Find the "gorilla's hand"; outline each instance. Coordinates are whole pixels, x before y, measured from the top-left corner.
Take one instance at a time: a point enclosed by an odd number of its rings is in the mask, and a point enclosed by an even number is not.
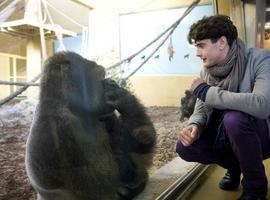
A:
[[[120,87],[114,80],[110,79],[104,79],[103,82],[103,84],[105,92],[105,98],[107,102],[108,103],[112,105],[117,109],[120,107],[124,100],[124,99],[129,92],[123,88]]]
[[[153,144],[155,141],[156,134],[152,134],[156,132],[155,131],[153,127],[149,125],[144,125],[142,126],[141,126],[135,129],[132,134],[139,143],[147,145],[145,144]]]

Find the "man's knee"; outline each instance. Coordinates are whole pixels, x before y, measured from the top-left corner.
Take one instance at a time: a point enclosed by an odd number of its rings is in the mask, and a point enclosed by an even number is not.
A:
[[[223,119],[224,130],[226,134],[231,142],[237,142],[235,141],[241,142],[243,138],[243,136],[249,134],[249,135],[256,134],[256,131],[252,131],[250,130],[254,130],[254,124],[251,119],[252,119],[251,116],[245,113],[237,111],[229,111],[225,113]]]
[[[224,126],[226,130],[230,130],[235,129],[233,130],[237,129],[243,125],[243,123],[248,123],[248,114],[238,111],[227,111],[224,113],[223,122]]]

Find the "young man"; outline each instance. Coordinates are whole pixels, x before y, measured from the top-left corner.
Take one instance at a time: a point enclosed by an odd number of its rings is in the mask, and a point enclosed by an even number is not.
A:
[[[197,50],[197,55],[203,62],[203,67],[200,78],[194,79],[189,89],[197,98],[194,112],[188,122],[188,126],[181,130],[176,149],[180,157],[184,160],[206,164],[215,163],[227,169],[227,173],[219,183],[220,188],[226,190],[233,190],[238,188],[240,181],[240,174],[243,174],[242,184],[243,188],[243,192],[238,200],[265,200],[267,193],[267,179],[262,161],[270,156],[269,128],[270,104],[270,53],[261,49],[252,48],[248,49],[238,37],[236,28],[228,16],[216,15],[215,16],[205,17],[192,25],[188,37],[189,43],[195,43]]]

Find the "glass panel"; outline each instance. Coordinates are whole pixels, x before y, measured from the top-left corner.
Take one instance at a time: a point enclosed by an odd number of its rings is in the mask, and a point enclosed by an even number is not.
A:
[[[16,59],[16,72],[17,74],[15,75],[20,76],[26,76],[26,60],[24,59]]]
[[[16,81],[17,82],[26,82],[27,81],[26,77],[24,78],[20,78],[22,77],[18,78],[17,76]],[[26,92],[25,91],[18,96],[26,96]],[[18,90],[24,86],[16,86],[16,90]]]
[[[18,78],[17,76],[16,81],[17,82],[26,82],[26,77],[20,77]]]
[[[203,16],[213,14],[212,5],[204,4],[195,8],[183,21],[168,41],[137,73],[143,76],[137,76],[132,83],[128,82],[127,88],[131,89],[142,102],[150,100],[145,106],[154,104],[154,107],[146,107],[147,112],[153,122],[157,132],[157,142],[153,157],[153,164],[149,171],[149,191],[145,190],[145,196],[138,197],[137,199],[153,200],[165,190],[178,178],[192,168],[195,163],[188,163],[180,159],[175,150],[175,145],[179,132],[187,122],[179,122],[180,112],[178,107],[161,106],[165,104],[174,105],[174,95],[180,95],[178,82],[183,81],[182,91],[190,74],[198,74],[202,62],[196,56],[195,47],[188,44],[186,37],[189,26]],[[85,163],[97,163],[93,166],[93,180],[99,175],[99,170],[102,170],[100,178],[100,185],[105,185],[104,194],[111,192],[107,189],[107,177],[120,181],[119,179],[134,178],[134,182],[127,183],[134,191],[143,189],[141,183],[140,188],[135,188],[140,183],[146,179],[143,165],[151,161],[145,153],[149,147],[142,149],[134,147],[137,143],[134,138],[129,141],[119,135],[114,135],[122,125],[120,118],[116,122],[116,127],[111,127],[109,118],[90,126],[89,133],[95,132],[102,129],[101,138],[94,135],[80,142],[88,130],[83,130],[83,136],[78,135],[78,140],[81,144],[69,147],[74,143],[64,144],[69,149],[75,149],[60,157],[64,161],[59,165],[66,166],[65,158],[74,160],[74,156],[79,156],[76,159]],[[171,3],[164,4],[164,10],[147,7],[139,12],[131,12],[131,14],[122,14],[118,17],[104,19],[108,16],[114,16],[114,13],[106,14],[101,21],[96,21],[95,24],[102,24],[103,20],[108,21],[117,20],[98,28],[94,29],[90,27],[91,35],[97,45],[92,46],[96,52],[93,59],[105,67],[117,63],[119,59],[128,57],[147,44],[175,22],[186,9],[185,7],[174,8]],[[35,110],[35,100],[38,95],[39,87],[33,86],[9,102],[12,109],[8,117],[0,117],[0,132],[1,149],[11,149],[5,152],[5,169],[12,169],[4,171],[1,185],[4,189],[2,196],[9,196],[13,199],[35,199],[36,193],[27,180],[24,163],[25,149],[25,144],[32,121]],[[35,64],[36,49],[40,45],[38,41],[34,39],[35,35],[31,27],[25,26],[14,37],[12,32],[8,37],[6,33],[0,35],[1,45],[0,53],[5,57],[5,74],[0,70],[1,77],[12,82],[27,82],[28,77],[25,57],[32,59],[37,71],[41,70],[39,63]],[[46,171],[51,169],[53,154],[59,143],[49,136],[47,141],[37,139],[37,143],[32,145],[40,147],[39,151],[43,153],[44,159],[49,162],[34,162],[35,168]],[[82,46],[87,46],[87,36],[81,34],[77,37],[69,37],[63,38],[66,50],[84,54]],[[61,10],[83,26],[87,26],[88,22],[75,17],[72,13],[79,13],[86,17],[89,11],[86,7],[84,11],[77,11],[77,7],[66,1],[62,1],[66,3]],[[125,65],[128,70],[124,71],[124,64],[121,69],[128,74],[135,68],[138,67],[157,46],[160,40],[131,62]],[[139,142],[146,143],[153,138],[145,134],[143,125],[142,130],[138,129],[134,135]],[[85,32],[78,27],[74,27],[56,16],[55,22],[61,21],[60,25],[73,32]],[[55,36],[53,32],[47,35],[46,43],[49,54],[53,54],[52,43]],[[78,188],[85,187],[78,184],[82,178],[80,174],[70,182],[63,180],[66,184]],[[5,92],[4,97],[22,87],[10,85],[0,90]],[[116,168],[123,168],[119,164],[129,168],[121,172],[121,177],[114,177]],[[80,145],[84,145],[92,145],[87,147],[85,154],[75,154],[81,151]],[[48,94],[45,98],[59,98],[58,95],[53,97],[54,91],[44,91]],[[100,189],[93,184],[97,191],[90,191],[93,196],[100,196]],[[94,91],[90,97],[91,101],[105,96],[98,97]],[[124,151],[135,148],[139,155]],[[45,143],[54,144],[43,149],[39,145]],[[120,12],[130,13],[130,4],[128,6]],[[51,115],[47,115],[42,122],[51,120]],[[30,96],[29,101],[19,101],[25,98],[26,94]],[[92,157],[93,151],[87,152],[88,149],[95,149],[96,156]],[[15,162],[18,166],[18,170],[12,170]],[[115,114],[114,118],[121,117],[121,112]],[[131,168],[135,164],[139,174]],[[60,45],[60,41],[56,42],[55,51]],[[125,187],[123,193],[128,193],[129,188]],[[136,0],[133,0],[135,9],[141,5],[135,5]],[[6,128],[3,120],[7,120],[8,126]],[[114,34],[107,34],[108,30],[112,30]],[[48,107],[55,105],[47,105],[49,113],[52,109]],[[26,39],[25,34],[33,35]],[[54,123],[67,123],[61,120]],[[0,116],[2,112],[4,108],[0,107]],[[148,198],[147,192],[153,192]],[[114,166],[114,159],[117,159],[116,166]],[[131,172],[135,177],[128,177]],[[148,9],[152,11],[146,12],[140,12]],[[93,113],[90,118],[98,116]],[[17,101],[21,103],[13,107]],[[75,127],[82,122],[76,122]],[[21,147],[13,149],[14,145]],[[10,156],[11,154],[19,156],[16,157]],[[80,58],[77,63],[81,65]],[[118,51],[119,43],[121,52]],[[82,166],[82,171],[87,166]],[[64,124],[58,125],[64,128]],[[62,136],[62,132],[56,133]],[[118,144],[121,146],[110,146]],[[112,163],[112,166],[105,166]],[[57,76],[61,74],[51,74]],[[35,119],[34,123],[39,123]],[[111,147],[111,151],[106,151]],[[114,181],[110,184],[115,185]],[[174,76],[166,76],[170,74]]]
[[[270,50],[270,1],[267,1],[267,5],[265,15],[265,30],[264,37],[265,35],[264,40],[264,48],[268,50]]]
[[[13,93],[14,91],[14,86],[12,85],[10,85],[10,93]],[[12,78],[10,78],[10,82],[13,82],[15,80]]]
[[[9,66],[10,76],[14,76],[13,65],[13,59],[11,56],[9,59]]]

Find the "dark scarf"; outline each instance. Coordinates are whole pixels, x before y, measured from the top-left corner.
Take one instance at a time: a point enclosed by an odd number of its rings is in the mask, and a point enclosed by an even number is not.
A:
[[[233,43],[230,49],[227,57],[223,63],[219,65],[215,65],[207,69],[205,69],[206,81],[209,85],[221,87],[222,89],[234,92],[238,92],[239,88],[240,81],[243,79],[245,71],[246,66],[245,65],[245,45],[240,39],[236,39]]]

